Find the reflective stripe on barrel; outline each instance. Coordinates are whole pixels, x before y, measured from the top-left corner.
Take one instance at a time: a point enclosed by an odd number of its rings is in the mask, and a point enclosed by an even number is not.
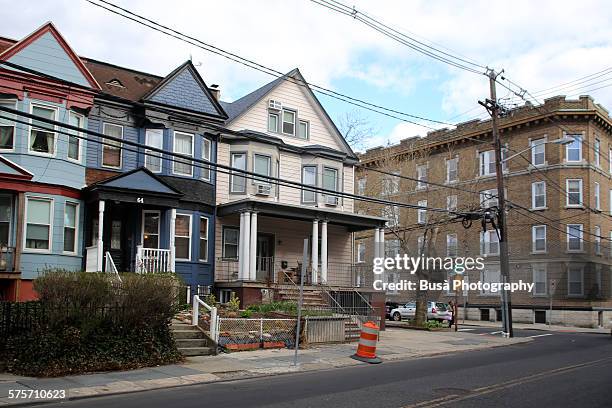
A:
[[[379,328],[377,325],[372,322],[366,322],[363,326],[361,331],[359,343],[356,355],[360,357],[367,358],[374,358],[377,356],[375,354]]]

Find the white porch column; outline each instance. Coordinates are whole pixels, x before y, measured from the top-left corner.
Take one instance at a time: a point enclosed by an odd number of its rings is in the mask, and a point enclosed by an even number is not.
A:
[[[381,229],[377,228],[374,231],[374,258],[379,258],[381,257],[380,252],[380,230]]]
[[[98,230],[97,253],[97,263],[98,271],[103,271],[103,262],[104,258],[103,245],[103,233],[104,219],[105,203],[104,199],[99,201],[98,224]]]
[[[327,221],[322,221],[321,226],[321,279],[322,283],[327,283],[328,261],[328,239],[327,228],[328,224]]]
[[[257,234],[258,228],[257,223],[258,221],[256,212],[252,212],[251,215],[250,241],[249,258],[249,280],[254,281],[257,279],[256,273],[256,269],[257,241]]]
[[[239,238],[238,253],[238,259],[239,271],[238,276],[239,280],[244,280],[245,274],[245,263],[244,254],[245,240],[244,236],[245,230],[245,213],[241,211],[240,216]]]
[[[313,220],[312,235],[312,252],[311,256],[312,260],[311,266],[312,270],[312,283],[315,284],[318,282],[318,220]]]
[[[239,272],[240,280],[249,280],[250,278],[249,266],[250,260],[250,220],[251,222],[250,212],[246,211],[241,214],[242,220],[241,224],[240,239],[240,264],[242,267],[241,273]]]
[[[176,209],[170,209],[169,238],[170,260],[170,271],[175,273],[175,231],[176,213]]]
[[[384,257],[385,255],[385,244],[384,246],[385,240],[385,228],[383,227],[382,229],[381,227],[379,231],[380,235],[379,242],[380,247],[379,252],[381,257]]]

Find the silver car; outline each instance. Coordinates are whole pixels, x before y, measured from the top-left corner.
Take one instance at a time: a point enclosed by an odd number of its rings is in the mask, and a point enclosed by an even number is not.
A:
[[[450,321],[451,315],[448,305],[442,302],[428,301],[427,318],[429,320]],[[395,321],[399,321],[403,319],[410,319],[415,317],[416,311],[416,302],[410,302],[391,310],[390,314],[390,318]]]

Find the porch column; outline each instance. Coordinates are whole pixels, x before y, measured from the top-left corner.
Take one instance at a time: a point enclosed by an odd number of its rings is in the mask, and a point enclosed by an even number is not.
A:
[[[256,212],[252,212],[251,215],[250,241],[249,256],[249,280],[253,281],[257,280],[256,271],[256,267],[257,241],[258,221]]]
[[[98,271],[103,271],[103,261],[104,257],[103,248],[103,230],[104,222],[105,200],[99,200],[98,225],[98,230],[97,253],[97,263]]]
[[[379,252],[381,257],[384,257],[385,255],[385,244],[384,246],[385,240],[385,228],[383,227],[382,229],[381,227],[379,231],[380,235],[379,242],[380,247]]]
[[[311,254],[312,261],[311,265],[312,269],[312,283],[315,284],[318,282],[318,220],[313,220],[312,235],[312,256]]]
[[[374,258],[379,258],[381,257],[380,252],[380,230],[379,228],[375,228],[374,233]]]
[[[328,224],[327,221],[322,221],[321,226],[321,279],[322,283],[327,283],[327,279],[328,265],[327,266],[328,258],[328,242],[327,228]]]
[[[170,260],[170,271],[175,273],[175,231],[176,213],[176,209],[172,208],[170,211],[169,234],[169,238]]]
[[[250,212],[247,211],[240,213],[240,225],[239,248],[239,280],[247,280],[250,278],[249,267],[250,257],[249,259],[250,250],[249,252],[250,240]]]

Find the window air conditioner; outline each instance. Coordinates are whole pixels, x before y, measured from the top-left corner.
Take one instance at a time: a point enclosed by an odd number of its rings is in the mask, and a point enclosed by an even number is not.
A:
[[[256,195],[266,196],[270,196],[271,194],[271,185],[263,184],[257,184],[256,187]]]
[[[326,195],[325,198],[325,204],[331,206],[337,206],[338,204],[338,197],[330,195]]]
[[[269,108],[272,109],[277,110],[281,110],[282,108],[282,104],[281,102],[276,100],[270,99],[269,102]]]

